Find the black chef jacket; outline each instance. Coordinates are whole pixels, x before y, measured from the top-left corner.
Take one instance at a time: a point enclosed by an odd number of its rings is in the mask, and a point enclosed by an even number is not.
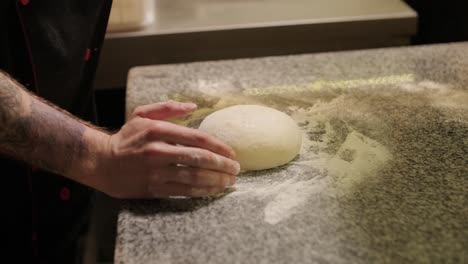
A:
[[[87,121],[96,122],[92,86],[98,59],[106,28],[112,0],[0,0],[0,68],[9,74],[31,91]],[[2,262],[10,259],[17,263],[76,263],[76,252],[79,239],[86,227],[92,194],[91,189],[71,181],[63,177],[41,171],[6,157],[0,157],[0,179],[2,188],[0,194],[2,204],[0,221],[1,237],[5,245],[0,249]]]

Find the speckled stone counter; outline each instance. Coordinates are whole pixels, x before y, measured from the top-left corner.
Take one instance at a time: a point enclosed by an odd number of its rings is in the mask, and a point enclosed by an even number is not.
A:
[[[138,105],[171,99],[196,101],[200,108],[192,117],[173,121],[195,128],[209,112],[236,104],[264,104],[288,113],[297,121],[303,132],[303,145],[299,156],[288,165],[274,169],[240,175],[235,189],[218,196],[200,199],[177,198],[147,201],[127,201],[119,215],[115,257],[117,263],[468,263],[468,43],[263,58],[134,68],[130,73],[127,90],[127,114]]]

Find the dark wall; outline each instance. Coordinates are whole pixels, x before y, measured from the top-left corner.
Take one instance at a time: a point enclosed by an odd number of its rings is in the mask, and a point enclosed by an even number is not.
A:
[[[419,14],[419,23],[418,34],[414,39],[414,44],[444,43],[445,42],[468,41],[468,0],[404,0]]]
[[[116,89],[102,90],[95,91],[99,126],[107,128],[114,131],[118,130],[124,123],[125,115],[125,88],[114,88]]]

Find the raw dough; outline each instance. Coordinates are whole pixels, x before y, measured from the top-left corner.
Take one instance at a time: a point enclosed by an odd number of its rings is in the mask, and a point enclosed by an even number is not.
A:
[[[299,152],[302,141],[302,133],[294,120],[286,114],[275,109],[258,105],[236,105],[212,113],[205,118],[200,125],[199,129],[213,135],[232,147],[235,151],[242,170],[259,170],[271,168],[285,164],[291,161]]]

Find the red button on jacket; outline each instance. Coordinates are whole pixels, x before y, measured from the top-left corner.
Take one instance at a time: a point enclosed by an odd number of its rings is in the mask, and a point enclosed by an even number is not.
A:
[[[69,200],[71,195],[70,189],[66,187],[62,187],[59,194],[60,195],[60,199],[64,201]]]

